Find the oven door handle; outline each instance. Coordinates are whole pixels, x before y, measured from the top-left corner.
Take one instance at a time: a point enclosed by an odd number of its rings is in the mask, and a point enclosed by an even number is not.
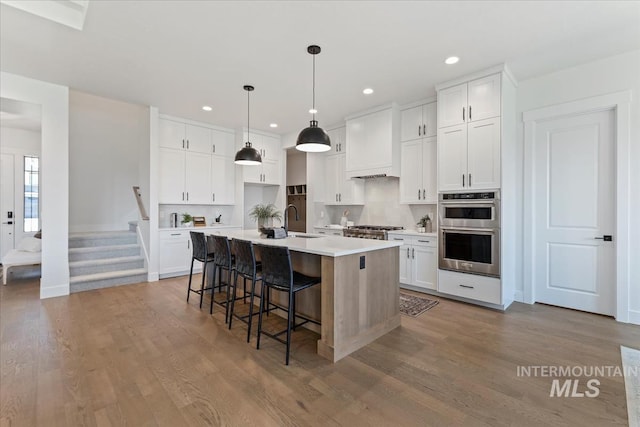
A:
[[[484,204],[488,206],[496,204],[498,199],[480,199],[476,200],[470,199],[457,199],[455,200],[441,200],[439,201],[441,205],[446,206],[455,205],[459,205],[463,206],[471,204],[475,205],[476,204]]]
[[[441,226],[440,229],[442,231],[455,231],[474,232],[488,234],[495,234],[499,231],[498,230],[497,228],[479,228],[457,227],[449,227]]]

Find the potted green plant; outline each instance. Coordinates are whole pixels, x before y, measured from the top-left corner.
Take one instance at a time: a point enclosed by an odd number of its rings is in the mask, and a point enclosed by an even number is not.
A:
[[[432,223],[429,214],[426,214],[418,221],[417,225],[419,226],[418,231],[421,232],[428,232],[428,233],[432,232]]]
[[[259,230],[265,227],[273,226],[273,219],[281,220],[282,216],[281,212],[277,210],[276,206],[273,204],[256,204],[249,212],[249,217],[257,222]]]
[[[181,223],[183,227],[188,227],[193,226],[193,218],[190,214],[186,213],[183,213]]]

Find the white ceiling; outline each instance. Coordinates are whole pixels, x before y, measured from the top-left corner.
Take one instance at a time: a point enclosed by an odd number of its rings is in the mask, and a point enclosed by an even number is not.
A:
[[[4,5],[0,6],[0,64],[1,70],[64,85],[90,93],[139,104],[158,106],[160,112],[234,128],[246,125],[246,95],[241,86],[251,84],[257,88],[251,95],[251,127],[268,130],[271,122],[279,123],[278,133],[297,131],[308,125],[311,98],[312,59],[305,48],[314,42],[323,48],[317,59],[317,105],[320,127],[338,122],[350,113],[393,101],[405,103],[434,95],[435,84],[506,61],[519,80],[634,49],[640,49],[640,1],[528,1],[405,2],[399,1],[251,1],[95,1],[90,2],[82,32]],[[447,66],[442,61],[452,54],[462,58],[455,66]],[[373,87],[376,93],[367,97],[361,93],[364,87]],[[214,107],[209,114],[200,109],[205,103]]]

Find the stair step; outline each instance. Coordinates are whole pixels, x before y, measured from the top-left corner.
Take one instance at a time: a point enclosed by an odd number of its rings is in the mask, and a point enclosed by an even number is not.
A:
[[[137,234],[127,230],[122,231],[100,232],[73,233],[69,237],[69,248],[105,246],[132,244],[137,243]]]
[[[77,292],[104,288],[128,284],[147,282],[147,270],[143,268],[105,272],[76,276],[70,277],[70,290],[72,293]]]
[[[114,258],[140,255],[140,245],[136,243],[136,244],[115,245],[105,246],[96,246],[73,248],[69,248],[69,258],[70,262],[74,262],[78,261],[96,259]]]
[[[85,275],[104,272],[120,270],[130,270],[144,267],[144,258],[139,255],[134,256],[129,256],[113,258],[90,259],[86,260],[74,261],[69,263],[70,275],[73,276]]]

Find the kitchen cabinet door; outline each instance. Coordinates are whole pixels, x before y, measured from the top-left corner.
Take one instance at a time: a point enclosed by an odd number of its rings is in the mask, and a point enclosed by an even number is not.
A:
[[[339,204],[338,198],[339,188],[339,172],[341,160],[339,156],[327,156],[325,160],[325,172],[324,176],[325,192],[324,200],[326,204],[334,205]]]
[[[165,233],[167,236],[160,236],[159,243],[159,274],[163,275],[166,274],[170,275],[173,274],[188,272],[190,268],[191,256],[191,245],[190,234],[186,231],[178,231],[170,233]],[[194,271],[201,270],[201,263],[196,261],[194,264]]]
[[[233,157],[235,156],[234,143],[234,135],[233,133],[216,130],[211,130],[212,153],[219,156]]]
[[[188,151],[206,154],[212,154],[211,129],[199,126],[187,124],[186,127],[186,133],[187,149]]]
[[[262,150],[261,154],[264,160],[279,161],[282,153],[280,142],[277,138],[265,135],[262,135],[260,147]]]
[[[417,139],[422,137],[423,129],[423,105],[407,109],[401,111],[401,142]]]
[[[185,134],[185,124],[178,122],[161,118],[159,121],[159,131],[158,138],[160,147],[178,149],[186,149]]]
[[[436,137],[430,137],[422,139],[422,188],[423,190],[421,202],[425,203],[437,203],[437,141]]]
[[[422,139],[418,139],[410,142],[405,142],[401,144],[401,165],[400,188],[400,203],[420,203],[422,200],[423,144]]]
[[[411,252],[412,246],[408,244],[405,244],[399,247],[399,283],[410,284],[412,283],[412,265]]]
[[[185,155],[183,149],[177,150],[164,148],[160,148],[159,153],[159,203],[164,204],[181,204],[185,203]]]
[[[191,204],[212,204],[211,179],[211,155],[194,152],[185,152],[185,181],[186,203]]]
[[[473,122],[501,116],[501,87],[500,89],[501,80],[500,73],[486,77],[468,82],[468,122]]]
[[[338,176],[338,185],[339,195],[338,199],[341,205],[360,205],[364,204],[364,180],[356,178],[348,179],[346,173],[346,155],[344,154],[339,155]]]
[[[438,91],[437,113],[438,121],[438,128],[442,128],[459,125],[466,122],[467,113],[467,84],[465,83]]]
[[[273,185],[280,185],[280,162],[271,160],[267,160],[263,159],[263,183]]]
[[[437,146],[438,160],[438,183],[439,191],[445,191],[466,189],[467,153],[467,124],[449,127],[439,129]]]
[[[473,122],[468,125],[468,140],[467,144],[468,156],[468,171],[467,188],[474,189],[491,189],[500,188],[500,118],[493,118],[485,120]]]
[[[417,244],[412,247],[412,259],[413,263],[412,268],[413,277],[414,279],[413,284],[418,287],[435,290],[437,289],[437,249],[434,241],[434,246],[422,246]]]
[[[215,155],[211,157],[211,175],[212,197],[212,204],[231,205],[235,203],[235,165],[232,158]]]
[[[342,127],[326,131],[329,137],[331,142],[331,150],[327,151],[327,155],[340,154],[346,152],[346,127]]]
[[[262,183],[263,169],[263,165],[247,165],[243,166],[239,166],[242,170],[243,178],[245,183],[253,183],[260,184]]]
[[[433,102],[423,106],[423,122],[425,127],[424,132],[422,136],[431,137],[435,137],[437,134],[437,103]]]

